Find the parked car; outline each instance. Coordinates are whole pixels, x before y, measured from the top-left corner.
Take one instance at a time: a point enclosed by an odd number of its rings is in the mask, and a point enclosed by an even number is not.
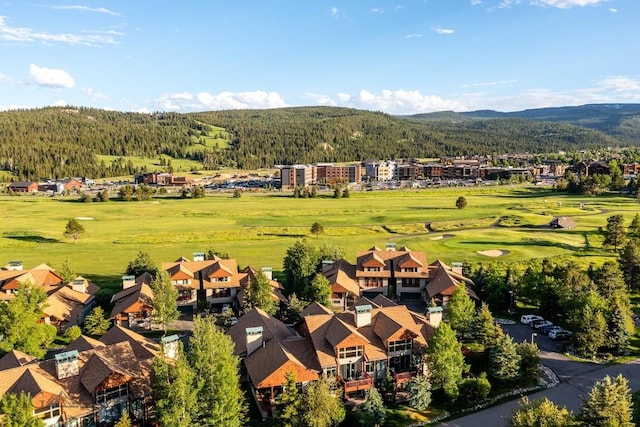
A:
[[[536,322],[536,324],[532,326],[536,329],[539,330],[544,327],[550,326],[554,326],[552,322],[547,320],[543,320],[542,322]]]
[[[571,338],[574,334],[570,331],[566,330],[562,330],[558,331],[553,330],[548,333],[549,338],[556,340],[563,340]]]
[[[542,320],[544,319],[540,316],[531,314],[525,314],[527,315],[522,315],[520,321],[524,324],[529,324],[534,320]]]
[[[539,325],[546,321],[542,318],[538,319],[535,319],[528,323],[532,328],[534,328],[538,325]]]
[[[547,335],[553,330],[557,332],[561,331],[564,329],[562,327],[555,325],[546,325],[548,326],[543,326],[539,328],[540,333]]]

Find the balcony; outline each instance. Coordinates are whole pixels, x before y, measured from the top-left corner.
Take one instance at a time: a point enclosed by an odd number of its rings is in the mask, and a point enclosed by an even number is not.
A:
[[[364,372],[357,378],[349,378],[345,379],[339,376],[337,377],[338,381],[343,388],[345,394],[360,391],[365,391],[369,389],[373,386],[373,380],[370,375]]]
[[[393,372],[392,375],[394,380],[396,384],[396,386],[404,384],[410,382],[412,378],[413,378],[417,375],[417,371],[415,370],[408,370],[410,371],[400,372]]]

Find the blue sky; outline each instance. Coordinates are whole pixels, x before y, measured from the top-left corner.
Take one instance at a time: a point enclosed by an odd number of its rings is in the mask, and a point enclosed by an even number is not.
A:
[[[89,106],[126,111],[202,111],[228,109],[320,105],[342,106],[403,115],[444,110],[465,111],[484,109],[514,111],[530,108],[598,103],[640,103],[640,0],[229,0],[104,0],[99,2],[76,0],[0,0],[0,110],[58,105]]]

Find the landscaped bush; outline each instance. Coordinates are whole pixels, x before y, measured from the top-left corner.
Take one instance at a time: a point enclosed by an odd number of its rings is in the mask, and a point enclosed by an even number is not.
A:
[[[460,401],[466,404],[473,404],[481,402],[488,397],[491,390],[491,385],[484,371],[478,378],[467,378],[459,385],[460,398],[459,396]]]

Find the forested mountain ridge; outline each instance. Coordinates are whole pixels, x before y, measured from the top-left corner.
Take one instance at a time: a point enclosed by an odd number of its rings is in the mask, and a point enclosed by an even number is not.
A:
[[[369,159],[428,157],[514,152],[543,153],[547,152],[623,145],[622,141],[599,130],[549,120],[542,122],[519,117],[495,118],[480,118],[466,117],[467,113],[441,113],[438,119],[428,115],[398,117],[383,113],[336,107],[297,107],[263,110],[231,110],[195,113],[129,113],[79,107],[52,107],[48,108],[0,112],[0,169],[12,172],[14,179],[41,179],[45,177],[88,176],[95,178],[128,175],[138,172],[127,156],[137,156],[154,159],[162,155],[197,160],[210,169],[226,166],[253,169],[279,164],[358,161]],[[222,128],[227,142],[222,148],[203,143],[214,128]],[[119,157],[108,164],[96,159],[101,154]],[[465,120],[452,120],[460,116]]]
[[[476,119],[494,119],[517,118],[539,121],[556,122],[562,122],[599,130],[627,143],[636,145],[640,140],[640,104],[585,104],[587,105],[531,109],[513,112],[500,112],[492,110],[482,110],[459,113],[449,111],[403,116],[412,120],[422,120],[437,121],[442,120],[465,121]]]

